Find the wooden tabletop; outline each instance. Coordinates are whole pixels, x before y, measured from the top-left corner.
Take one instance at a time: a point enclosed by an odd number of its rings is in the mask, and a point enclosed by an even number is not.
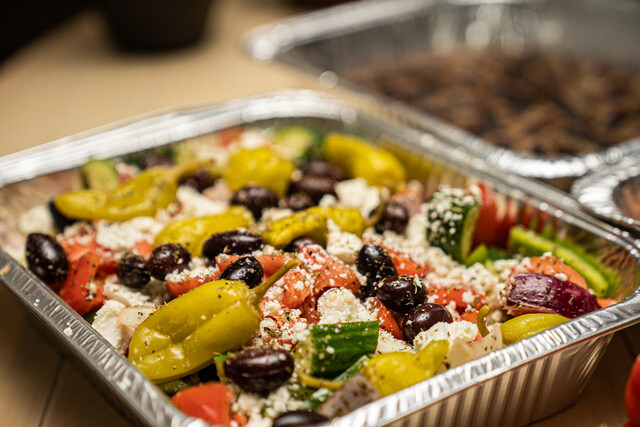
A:
[[[274,64],[262,64],[248,58],[239,50],[239,39],[244,30],[297,12],[291,5],[281,0],[218,0],[211,11],[208,32],[203,42],[195,47],[165,54],[127,54],[112,48],[100,18],[92,13],[85,13],[25,48],[0,66],[0,156],[130,116],[167,107],[183,107],[213,103],[221,100],[284,88],[320,88],[314,79]],[[64,356],[31,326],[19,305],[5,289],[0,288],[0,425],[27,426],[129,426],[129,422],[99,394]],[[640,326],[614,335],[612,343],[577,403],[563,412],[535,424],[539,426],[620,426],[625,420],[623,397],[624,385],[633,359],[640,351]]]

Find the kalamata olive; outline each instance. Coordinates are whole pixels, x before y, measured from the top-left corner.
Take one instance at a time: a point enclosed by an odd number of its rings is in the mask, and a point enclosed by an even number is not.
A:
[[[256,258],[252,256],[245,256],[233,262],[226,267],[224,271],[220,274],[219,279],[224,280],[236,280],[245,282],[249,288],[254,288],[260,284],[264,274],[262,266]]]
[[[302,248],[309,245],[318,244],[313,238],[305,236],[295,239],[285,247],[285,252],[301,252]]]
[[[191,259],[189,252],[180,244],[171,243],[161,245],[153,249],[146,263],[146,267],[151,276],[159,280],[164,280],[167,274],[176,271],[181,271],[187,268]]]
[[[310,426],[329,422],[330,419],[316,412],[308,410],[296,410],[283,413],[274,419],[272,427],[295,427]]]
[[[364,297],[373,296],[377,293],[375,286],[381,280],[391,276],[397,276],[397,271],[386,249],[373,244],[367,243],[360,250],[356,259],[356,267],[358,272],[364,275],[367,279],[367,285],[360,290]]]
[[[439,322],[452,323],[453,321],[452,317],[448,310],[442,305],[434,303],[426,303],[416,307],[409,312],[403,323],[403,334],[406,341],[412,343],[415,337],[421,332],[427,330]]]
[[[226,360],[224,364],[224,371],[227,377],[238,386],[244,390],[250,392],[265,393],[274,390],[286,382],[292,374],[294,365],[293,359],[288,351],[279,349],[261,348],[244,351]]]
[[[286,199],[285,202],[286,207],[294,211],[298,211],[310,208],[310,207],[314,206],[314,202],[307,194],[300,192],[290,194]]]
[[[215,178],[208,170],[204,169],[199,169],[184,176],[179,180],[179,185],[183,185],[188,186],[192,188],[201,193],[207,188],[211,187],[215,182]]]
[[[61,245],[50,236],[42,233],[32,233],[27,236],[26,247],[26,258],[29,269],[47,284],[53,284],[58,283],[65,279],[69,271],[69,263],[65,252]]]
[[[386,307],[397,312],[403,313],[407,313],[415,307],[425,302],[426,296],[426,292],[424,287],[421,282],[416,279],[412,276],[406,275],[390,276],[377,283],[377,296],[383,303]]]
[[[242,188],[233,194],[231,201],[232,204],[242,205],[248,208],[253,214],[256,219],[260,218],[264,209],[278,206],[278,197],[275,192],[265,187],[254,185],[250,185]]]
[[[131,253],[125,253],[117,263],[116,270],[117,275],[121,283],[126,286],[134,288],[141,288],[150,281],[150,274],[147,269],[145,260],[141,256]]]
[[[242,255],[261,248],[263,244],[262,238],[258,235],[252,234],[245,231],[236,230],[224,232],[214,234],[204,242],[202,252],[204,257],[213,262],[217,256],[221,254],[227,254]]]
[[[304,174],[309,175],[326,176],[331,178],[337,181],[341,181],[347,178],[342,170],[338,167],[323,161],[315,160],[307,163],[302,166],[301,170]]]
[[[328,176],[310,175],[303,175],[300,179],[292,183],[290,190],[291,193],[301,192],[307,194],[312,200],[316,205],[324,195],[328,194],[336,196],[335,188],[336,180]]]
[[[53,200],[48,203],[48,208],[51,215],[55,224],[58,229],[62,230],[66,227],[76,222],[76,219],[70,218],[68,217],[58,210]]]
[[[391,202],[385,206],[381,217],[379,221],[375,226],[375,230],[379,233],[389,230],[398,233],[403,233],[409,221],[409,214],[407,209],[401,204],[397,202]]]

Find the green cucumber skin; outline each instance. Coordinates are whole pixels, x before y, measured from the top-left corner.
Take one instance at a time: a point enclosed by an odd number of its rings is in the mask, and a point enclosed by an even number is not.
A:
[[[511,229],[509,237],[509,247],[527,256],[539,256],[546,252],[551,252],[556,256],[563,259],[566,264],[573,268],[584,277],[587,282],[589,288],[594,291],[597,297],[604,298],[609,295],[611,286],[607,277],[601,270],[605,268],[600,265],[588,255],[572,248],[562,243],[553,241],[539,235],[532,231],[516,226]]]
[[[357,322],[327,325],[315,325],[309,328],[308,344],[310,348],[310,358],[309,375],[325,378],[332,378],[348,368],[363,355],[373,353],[377,348],[379,324],[376,320],[371,322]]]
[[[177,379],[164,383],[157,385],[163,392],[169,396],[172,396],[185,389],[192,386],[181,379]]]
[[[313,410],[318,407],[333,395],[334,391],[324,388],[320,388],[313,393],[303,404],[301,409]],[[364,355],[346,370],[334,379],[336,381],[346,382],[362,370],[365,364],[370,360],[370,356]]]
[[[434,193],[432,199],[433,203],[427,211],[427,219],[429,223],[426,230],[427,239],[432,246],[438,247],[458,261],[464,263],[470,252],[474,233],[481,206],[478,200],[467,195],[463,196],[446,194],[441,188]],[[442,212],[438,211],[441,200],[451,205],[449,210]],[[467,197],[474,201],[465,200]]]
[[[117,187],[118,183],[118,176],[114,166],[108,160],[92,160],[80,167],[80,170],[86,187],[95,190],[108,190]]]

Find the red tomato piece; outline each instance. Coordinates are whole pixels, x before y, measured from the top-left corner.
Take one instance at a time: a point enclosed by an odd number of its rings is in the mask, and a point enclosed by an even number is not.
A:
[[[311,291],[305,282],[305,274],[299,269],[294,269],[287,272],[283,278],[284,286],[281,303],[288,308],[299,308],[307,297],[311,295]]]
[[[215,280],[215,276],[209,276],[204,278],[200,277],[191,278],[184,281],[178,282],[168,282],[167,287],[172,297],[175,298],[179,296],[184,294],[189,291],[196,288],[205,283]]]
[[[456,311],[461,314],[467,311],[469,304],[463,301],[463,294],[469,290],[459,287],[428,287],[428,295],[437,295],[436,303],[446,306],[452,301],[454,301],[456,305]],[[484,305],[485,297],[474,293],[474,302],[471,304],[473,308],[478,309]]]
[[[404,340],[403,334],[397,322],[387,307],[377,298],[371,298],[366,301],[373,307],[377,309],[377,314],[376,316],[379,323],[381,329],[389,333],[399,340]]]
[[[560,259],[554,256],[546,256],[544,257],[531,257],[529,271],[535,273],[553,275],[560,273],[562,273],[566,275],[568,281],[577,285],[585,289],[588,289],[586,280],[574,269],[566,264]]]
[[[634,362],[626,385],[624,397],[626,411],[629,418],[628,424],[632,427],[640,427],[640,356],[638,356]]]
[[[304,247],[300,253],[300,256],[303,261],[311,270],[315,274],[314,291],[315,296],[328,288],[341,287],[348,288],[351,292],[356,293],[361,285],[355,273],[346,265],[337,259],[328,254],[320,247],[316,245],[309,245]]]
[[[201,419],[213,425],[230,425],[231,419],[231,406],[235,396],[234,391],[225,385],[219,382],[210,382],[190,387],[179,392],[171,398],[175,406],[187,415],[192,417]]]
[[[100,261],[100,255],[95,252],[91,252],[82,256],[77,260],[70,263],[69,273],[62,285],[59,292],[60,297],[80,315],[85,315],[94,311],[101,307],[105,299],[102,285],[98,285],[95,295],[91,293],[87,286],[90,282],[94,280]]]
[[[480,189],[482,193],[481,208],[474,233],[474,247],[483,244],[488,246],[492,246],[496,239],[496,235],[499,227],[498,210],[495,197],[492,191],[483,183],[476,184]]]
[[[131,249],[131,252],[140,256],[144,258],[148,258],[151,253],[153,249],[153,245],[150,242],[142,240],[135,243]]]

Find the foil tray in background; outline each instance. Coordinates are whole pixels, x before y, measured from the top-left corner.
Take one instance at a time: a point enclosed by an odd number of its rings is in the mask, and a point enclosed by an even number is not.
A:
[[[461,186],[474,179],[485,182],[498,196],[515,208],[521,219],[525,211],[539,218],[546,216],[554,222],[558,238],[570,237],[591,253],[597,254],[600,262],[616,270],[622,282],[618,296],[627,298],[616,305],[585,315],[379,400],[333,421],[330,425],[350,427],[384,425],[420,426],[425,425],[523,425],[564,409],[578,398],[615,331],[640,321],[640,253],[626,233],[599,221],[565,203],[568,197],[542,184],[498,171],[482,159],[443,143],[424,133],[363,115],[339,101],[308,91],[284,91],[266,96],[233,101],[221,105],[171,113],[69,138],[0,159],[0,204],[2,208],[0,266],[0,281],[94,376],[94,382],[126,413],[141,424],[159,426],[202,426],[203,422],[188,418],[174,408],[164,395],[44,284],[7,253],[22,257],[24,238],[17,229],[17,216],[25,210],[78,185],[76,167],[90,159],[111,157],[206,135],[229,127],[243,125],[268,126],[288,124],[310,125],[323,131],[338,130],[358,133],[393,151],[407,167],[411,178],[420,179],[430,191],[442,183]]]
[[[524,154],[495,146],[464,130],[427,113],[390,98],[382,98],[349,79],[353,71],[386,66],[422,52],[450,50],[461,47],[482,48],[509,47],[549,49],[569,52],[632,66],[640,66],[640,5],[633,1],[572,0],[371,0],[351,3],[301,15],[258,27],[245,34],[243,44],[245,51],[254,58],[265,61],[276,61],[317,76],[321,84],[331,88],[337,85],[347,89],[346,94],[356,95],[367,112],[376,112],[424,129],[445,141],[473,151],[504,170],[524,176],[546,179],[554,185],[567,190],[573,178],[617,161],[632,152],[640,150],[640,138],[634,138],[601,152],[578,156],[564,155],[560,156]]]
[[[578,203],[599,217],[631,229],[640,237],[640,217],[632,215],[633,209],[627,206],[636,201],[640,206],[640,155],[635,154],[624,158],[617,163],[587,175],[574,182],[571,189],[571,193]]]

